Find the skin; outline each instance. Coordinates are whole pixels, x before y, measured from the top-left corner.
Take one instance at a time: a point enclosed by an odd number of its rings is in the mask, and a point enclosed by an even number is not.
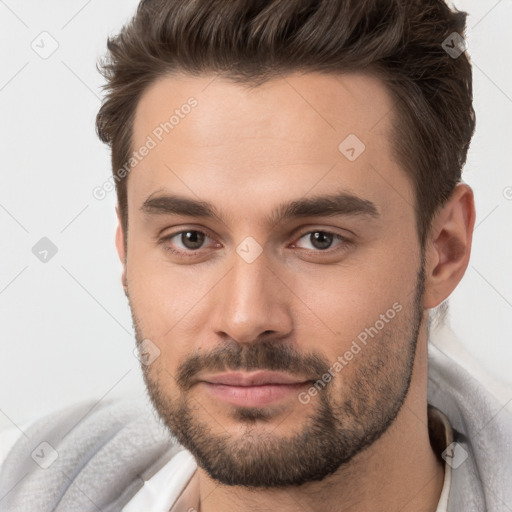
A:
[[[393,159],[388,141],[394,104],[380,80],[359,72],[339,76],[298,73],[275,79],[253,89],[213,76],[178,75],[159,79],[146,90],[137,107],[132,144],[137,149],[160,123],[192,95],[199,103],[128,175],[128,239],[119,225],[115,242],[123,268],[122,280],[128,296],[138,343],[147,338],[161,353],[144,371],[148,392],[163,420],[198,460],[199,509],[203,512],[223,510],[340,511],[370,510],[435,511],[443,484],[444,468],[430,447],[427,422],[427,313],[449,296],[462,277],[468,264],[475,216],[472,188],[458,184],[448,202],[436,214],[425,248],[424,268],[416,229],[413,186],[406,174]],[[211,396],[200,378],[227,369],[278,369],[291,375],[320,377],[367,327],[373,326],[396,303],[402,308],[331,380],[326,388],[303,404],[296,393],[262,408],[236,406]],[[273,208],[288,201],[333,193],[343,190],[375,204],[379,217],[357,215],[306,217],[269,225],[264,219]],[[220,215],[212,219],[194,216],[145,214],[140,207],[150,195],[166,192],[213,203]],[[355,161],[349,161],[337,147],[352,132],[367,146]],[[250,264],[235,250],[248,236],[255,239],[263,251]],[[164,237],[191,229],[207,234],[197,250],[179,235],[164,241]],[[324,250],[310,236],[317,231],[345,236],[349,243],[336,239]],[[166,246],[196,255],[177,255],[165,250]],[[306,473],[317,462],[316,475]]]

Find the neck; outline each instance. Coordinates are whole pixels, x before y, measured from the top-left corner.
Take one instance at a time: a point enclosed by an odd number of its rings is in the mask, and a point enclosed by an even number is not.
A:
[[[320,482],[315,481],[301,486],[277,489],[250,489],[223,485],[209,477],[203,469],[198,466],[200,512],[232,511],[242,512],[254,510],[274,510],[278,507],[281,512],[295,512],[299,509],[314,512],[352,512],[364,510],[399,510],[403,512],[435,512],[444,482],[444,467],[432,450],[429,439],[426,390],[427,382],[427,354],[426,331],[419,339],[411,384],[407,397],[396,419],[387,431],[372,445]]]

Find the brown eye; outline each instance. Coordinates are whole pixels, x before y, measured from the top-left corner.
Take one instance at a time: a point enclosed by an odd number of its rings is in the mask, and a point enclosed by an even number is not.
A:
[[[161,239],[160,243],[163,245],[164,249],[180,256],[188,257],[192,257],[199,253],[199,249],[201,249],[204,243],[206,238],[211,238],[205,233],[198,230],[192,230],[184,230],[170,234]]]
[[[205,234],[198,231],[190,230],[188,231],[184,231],[180,233],[180,240],[185,247],[185,248],[193,250],[195,249],[199,249],[203,243],[205,238]]]
[[[328,249],[331,245],[335,236],[331,233],[327,233],[320,231],[316,231],[309,234],[309,239],[314,247],[318,249]]]
[[[307,240],[312,245],[312,249],[306,247],[305,250],[321,251],[325,251],[329,249],[332,245],[334,240],[340,240],[336,247],[346,245],[350,242],[342,236],[331,232],[320,230],[315,231],[310,231],[305,233],[300,236],[299,240],[303,238]]]

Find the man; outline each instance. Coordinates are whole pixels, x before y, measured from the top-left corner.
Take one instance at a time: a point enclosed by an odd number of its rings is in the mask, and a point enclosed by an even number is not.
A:
[[[122,282],[129,301],[148,394],[159,420],[147,415],[144,405],[128,402],[81,405],[36,423],[11,451],[0,475],[2,510],[244,511],[255,510],[308,511],[512,511],[510,478],[512,418],[486,385],[434,346],[429,346],[429,312],[443,303],[459,283],[468,265],[475,217],[473,192],[460,178],[474,128],[471,67],[461,45],[466,13],[451,11],[442,0],[408,1],[348,0],[195,2],[191,0],[142,0],[134,19],[108,43],[109,57],[103,64],[107,94],[97,118],[98,134],[112,149],[113,180],[118,197],[116,247],[123,266]],[[54,462],[34,469],[34,461],[55,452]]]

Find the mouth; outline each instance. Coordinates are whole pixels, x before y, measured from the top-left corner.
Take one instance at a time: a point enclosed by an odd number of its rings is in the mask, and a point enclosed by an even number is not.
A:
[[[246,373],[240,372],[231,372],[204,377],[200,382],[211,396],[233,405],[252,407],[265,406],[286,398],[296,395],[305,387],[310,385],[311,381],[301,377],[296,377],[286,374],[264,371]]]

